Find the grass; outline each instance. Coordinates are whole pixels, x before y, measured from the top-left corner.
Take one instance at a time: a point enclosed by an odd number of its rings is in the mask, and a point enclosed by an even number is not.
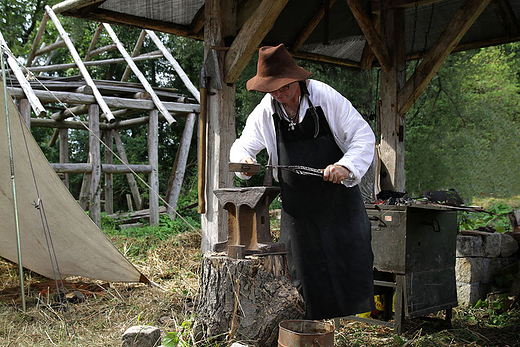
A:
[[[149,325],[159,327],[169,346],[229,346],[232,341],[218,343],[213,341],[194,342],[191,337],[194,305],[196,301],[199,284],[200,260],[200,234],[191,228],[162,226],[163,230],[150,229],[118,232],[114,226],[107,228],[107,234],[114,244],[133,262],[135,266],[159,287],[140,284],[108,283],[81,278],[68,278],[66,286],[72,292],[72,284],[85,283],[85,302],[69,303],[70,316],[63,313],[50,288],[49,280],[31,272],[26,272],[27,313],[21,312],[17,266],[0,258],[0,346],[62,346],[90,346],[121,346],[121,337],[125,330],[134,325]],[[451,329],[443,321],[443,312],[429,315],[427,319],[406,319],[403,334],[397,337],[391,328],[343,320],[335,335],[335,347],[360,346],[451,346],[520,346],[520,310],[518,305],[509,312],[505,305],[485,301],[474,307],[458,307],[454,309]],[[277,219],[272,217],[273,233],[277,236],[279,229]],[[498,300],[511,300],[503,297]]]

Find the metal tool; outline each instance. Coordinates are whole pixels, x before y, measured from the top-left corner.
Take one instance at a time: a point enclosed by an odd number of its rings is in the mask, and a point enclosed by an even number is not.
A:
[[[324,170],[322,169],[318,169],[305,166],[297,165],[267,165],[267,167],[276,168],[293,172],[300,175],[309,175],[314,176],[323,177]]]

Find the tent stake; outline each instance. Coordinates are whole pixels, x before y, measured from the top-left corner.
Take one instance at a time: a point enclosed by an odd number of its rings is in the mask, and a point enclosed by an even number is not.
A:
[[[7,130],[9,149],[10,164],[12,185],[13,195],[13,200],[15,224],[17,244],[18,258],[20,282],[21,298],[22,302],[22,309],[25,314],[26,310],[26,306],[24,284],[24,277],[22,261],[21,248],[20,230],[19,225],[18,210],[16,188],[15,176],[14,171],[14,165],[12,145],[10,127],[10,121],[7,94],[6,79],[4,57],[4,48],[2,45],[0,57],[1,63],[2,75],[4,91],[4,98],[6,113],[7,126]]]

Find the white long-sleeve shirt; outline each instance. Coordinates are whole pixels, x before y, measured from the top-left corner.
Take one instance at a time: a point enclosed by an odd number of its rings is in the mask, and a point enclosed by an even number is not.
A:
[[[345,180],[342,182],[348,187],[359,183],[371,164],[374,156],[375,144],[375,137],[371,128],[349,101],[333,88],[322,82],[310,79],[308,84],[309,98],[315,107],[321,106],[333,135],[337,144],[344,154],[338,162],[332,164],[346,166],[354,175],[355,179],[351,181]],[[262,149],[266,149],[273,165],[278,165],[278,160],[275,127],[272,115],[274,115],[273,98],[268,92],[249,116],[241,136],[233,144],[230,151],[230,162],[239,162],[247,156],[256,161],[256,156]],[[303,97],[300,108],[298,120],[302,122],[309,105],[307,97]],[[249,177],[237,173],[238,177],[246,179]],[[275,176],[277,170],[273,170]]]

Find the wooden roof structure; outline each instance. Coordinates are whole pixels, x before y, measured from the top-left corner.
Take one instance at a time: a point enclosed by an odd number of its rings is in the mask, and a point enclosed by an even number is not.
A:
[[[382,69],[378,107],[378,123],[381,129],[380,156],[382,165],[381,188],[405,192],[404,161],[405,121],[406,113],[426,87],[447,57],[453,52],[518,41],[520,37],[520,2],[512,0],[204,0],[66,0],[52,8],[63,15],[156,30],[171,34],[204,40],[206,60],[212,50],[218,52],[220,74],[225,84],[209,98],[207,107],[208,147],[207,185],[205,189],[207,201],[203,222],[203,251],[209,250],[215,242],[224,240],[226,236],[226,221],[212,193],[214,189],[232,186],[234,181],[226,166],[229,148],[234,138],[234,85],[259,46],[284,43],[294,57],[364,69],[378,67]],[[411,77],[406,75],[406,62],[415,59],[422,60]]]
[[[169,207],[162,209],[172,216],[175,212],[196,117],[200,110],[200,92],[187,77],[183,70],[153,31],[142,30],[130,56],[109,24],[100,22],[85,57],[81,58],[58,18],[50,7],[46,5],[46,11],[25,65],[21,64],[11,53],[1,33],[0,40],[2,51],[7,53],[9,66],[12,72],[5,82],[8,92],[17,102],[19,110],[27,126],[55,129],[49,145],[53,146],[59,137],[60,162],[50,164],[61,176],[68,189],[68,173],[85,173],[79,199],[80,205],[90,211],[90,216],[97,225],[101,224],[101,190],[104,194],[106,211],[109,215],[113,213],[113,174],[126,174],[131,192],[131,198],[127,197],[130,206],[142,209],[144,205],[133,173],[143,173],[148,175],[149,201],[149,219],[151,226],[159,223],[158,137],[159,121],[165,121],[170,124],[175,123],[175,117],[186,117],[185,127],[176,159],[176,166],[172,172],[165,203]],[[173,88],[152,87],[134,62],[165,58],[191,93],[191,97],[180,94]],[[148,154],[148,164],[129,164],[119,131],[138,126],[147,126]],[[68,129],[89,130],[89,163],[68,163]],[[123,63],[126,68],[121,81],[92,79],[86,67]],[[54,44],[46,45],[39,42],[50,18],[60,33]],[[66,47],[75,62],[64,64],[52,64],[52,56],[56,50]],[[147,36],[156,44],[158,50],[140,55],[140,49]],[[99,55],[107,51],[118,49],[122,58],[96,59]],[[79,69],[80,75],[60,77],[54,72],[65,69]],[[114,43],[98,48],[99,37],[104,33],[110,36]],[[131,83],[126,81],[132,72],[140,83]],[[101,143],[105,151],[105,162],[101,163]],[[101,189],[100,184],[103,173],[105,177],[105,186]],[[119,156],[120,164],[113,164],[114,156]],[[87,121],[80,121],[79,115],[87,115]],[[113,150],[114,142],[117,148],[118,155]]]

